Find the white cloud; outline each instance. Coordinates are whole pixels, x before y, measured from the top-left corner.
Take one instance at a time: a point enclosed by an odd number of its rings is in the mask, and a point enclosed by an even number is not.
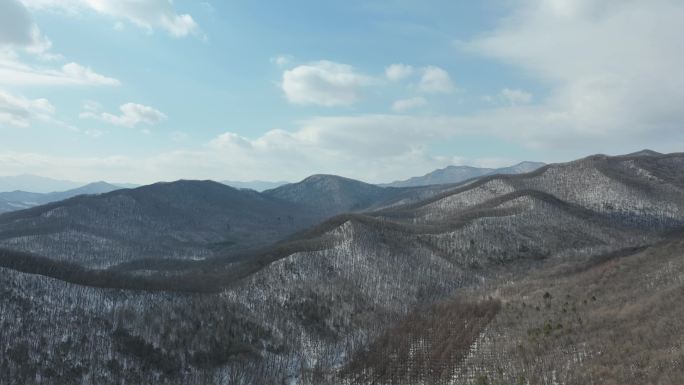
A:
[[[328,61],[319,61],[312,63],[298,66],[292,69],[284,71],[281,86],[287,98],[291,103],[303,105],[340,106],[351,105],[359,100],[363,88],[374,83],[373,79],[356,71],[352,66]]]
[[[466,135],[495,135],[521,143],[541,139],[538,134],[532,137],[526,136],[527,130],[511,131],[509,127],[544,126],[555,124],[549,116],[534,119],[539,107],[524,106],[513,108],[502,108],[467,117],[395,115],[372,115],[321,117],[304,120],[292,131],[273,129],[255,138],[250,138],[231,132],[219,135],[202,148],[166,152],[139,157],[118,155],[95,157],[63,157],[51,155],[0,151],[0,174],[14,174],[21,172],[40,174],[48,173],[55,177],[68,176],[72,179],[91,180],[106,179],[142,183],[164,180],[191,179],[231,179],[298,180],[314,173],[331,173],[373,182],[386,182],[422,174],[453,163],[492,166],[509,165],[522,159],[512,160],[486,157],[466,159],[454,155],[446,156],[432,156],[429,146]],[[599,147],[606,153],[621,147],[607,147],[600,141],[584,142],[582,155]],[[656,148],[661,151],[675,150],[684,143],[680,141]]]
[[[34,43],[36,26],[29,13],[21,3],[15,0],[5,0],[0,3],[0,45],[9,45],[28,46]]]
[[[502,127],[518,130],[519,137],[527,137],[540,144],[567,143],[566,138],[579,142],[588,138],[604,138],[608,141],[631,140],[636,143],[645,138],[660,138],[665,141],[681,136],[681,123],[684,119],[684,72],[684,37],[680,24],[684,17],[684,3],[677,0],[632,1],[608,0],[599,2],[587,0],[526,0],[494,30],[471,42],[459,44],[462,48],[499,60],[521,69],[550,88],[549,96],[534,107],[522,106],[495,111],[487,119],[498,118]]]
[[[292,62],[293,58],[291,55],[286,55],[282,54],[284,55],[278,55],[270,58],[270,62],[282,68],[288,65]]]
[[[183,37],[193,34],[199,34],[198,26],[190,14],[178,14],[174,8],[172,1],[168,0],[50,0],[22,0],[27,7],[35,9],[61,9],[72,13],[76,13],[83,9],[88,9],[112,17],[125,19],[140,27],[150,30],[161,27],[174,37]]]
[[[495,104],[501,104],[511,106],[527,104],[531,103],[533,99],[533,95],[530,93],[523,90],[517,89],[504,88],[495,96],[487,95],[482,98],[484,101]]]
[[[377,182],[403,178],[424,173],[451,163],[454,157],[429,156],[427,146],[430,142],[441,140],[454,128],[452,120],[447,118],[382,115],[365,115],[352,117],[325,117],[309,119],[300,123],[294,131],[273,129],[255,138],[250,138],[230,132],[218,136],[204,147],[181,151],[171,151],[143,156],[105,155],[96,157],[78,156],[64,156],[6,151],[0,151],[0,175],[21,172],[58,176],[67,175],[72,179],[85,180],[107,179],[144,183],[160,180],[193,179],[277,179],[296,180],[318,172],[332,173]]]
[[[522,90],[518,89],[513,89],[505,88],[500,91],[500,98],[506,102],[511,105],[526,104],[530,103],[533,99],[532,94]]]
[[[62,59],[61,55],[50,52],[52,43],[42,33],[23,4],[17,0],[5,0],[0,2],[0,85],[22,86],[27,85],[33,86],[38,85],[120,85],[119,81],[96,73],[89,68],[72,62],[64,65],[60,68],[42,68],[27,64],[23,53],[45,61]]]
[[[118,80],[96,73],[89,68],[73,62],[71,62],[62,66],[62,70],[60,74],[64,76],[65,79],[69,79],[76,84],[107,85],[110,86],[116,86],[121,84]]]
[[[139,158],[118,156],[98,158],[74,157],[65,158],[34,154],[0,153],[0,173],[33,172],[50,172],[55,176],[66,175],[81,179],[128,179],[130,175],[149,175],[152,179],[205,178],[242,179],[297,179],[316,172],[334,173],[371,181],[387,181],[420,174],[454,161],[430,155],[430,145],[466,135],[490,136],[517,145],[539,147],[550,153],[561,147],[578,149],[575,154],[594,152],[616,153],[654,145],[661,151],[672,151],[684,145],[684,132],[681,127],[684,116],[684,41],[680,26],[684,16],[684,3],[674,0],[628,1],[608,0],[600,2],[585,0],[521,0],[513,14],[506,16],[495,29],[460,46],[470,52],[509,64],[529,77],[536,77],[545,90],[543,96],[513,89],[495,95],[497,105],[463,116],[366,115],[314,118],[303,121],[292,131],[273,129],[255,138],[230,132],[218,136],[202,149],[168,152]],[[294,68],[284,73],[282,87],[289,100],[298,104],[349,105],[359,100],[365,87],[377,81],[346,65],[328,62],[317,62]],[[421,80],[415,87],[416,91],[451,92],[455,88],[448,74],[434,66],[432,70],[416,68],[414,75]],[[504,160],[481,158],[479,164],[500,165]]]
[[[76,63],[68,63],[64,65],[59,69],[49,69],[39,68],[22,63],[14,59],[0,56],[0,85],[27,86],[85,85],[106,86],[116,86],[120,85],[119,80],[99,74],[89,68]]]
[[[392,64],[385,69],[385,75],[389,80],[393,81],[397,81],[402,80],[412,75],[414,71],[413,67],[409,65],[401,64]]]
[[[28,99],[24,97],[11,94],[0,89],[0,126],[28,127],[32,119],[40,118],[46,116],[52,115],[56,108],[46,99],[42,98],[38,99]]]
[[[48,100],[44,98],[30,99],[19,95],[15,95],[0,89],[0,128],[4,128],[9,126],[23,128],[30,127],[34,121],[38,121],[50,127],[57,127],[69,131],[94,137],[100,136],[102,132],[96,129],[82,129],[58,119],[54,116],[56,109]]]
[[[228,132],[215,138],[209,145],[210,151],[205,156],[218,164],[223,164],[235,174],[230,176],[237,178],[286,179],[295,180],[313,173],[332,173],[376,182],[393,180],[421,174],[450,163],[453,159],[429,155],[428,145],[457,134],[470,132],[463,128],[457,118],[399,115],[361,115],[353,116],[319,117],[302,121],[295,131],[273,129],[254,139]]]
[[[392,108],[395,112],[404,112],[421,107],[427,105],[427,100],[423,97],[415,97],[411,98],[398,100],[393,103]]]
[[[42,34],[29,13],[22,3],[17,0],[4,0],[0,2],[0,48],[4,47],[25,49],[28,52],[40,54],[48,50],[52,43]]]
[[[166,115],[160,111],[151,107],[134,103],[127,103],[120,106],[121,114],[117,115],[105,112],[98,112],[101,108],[99,104],[92,102],[86,102],[83,107],[84,111],[79,114],[80,118],[85,119],[89,118],[98,119],[111,124],[133,128],[141,124],[153,125],[167,119]]]
[[[423,69],[420,81],[418,85],[418,89],[420,92],[433,94],[438,93],[449,93],[453,92],[455,88],[448,72],[440,67],[432,66],[428,66]]]

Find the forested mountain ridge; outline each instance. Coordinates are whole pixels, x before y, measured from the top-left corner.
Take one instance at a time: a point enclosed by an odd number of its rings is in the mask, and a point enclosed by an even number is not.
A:
[[[141,259],[175,259],[197,260],[264,247],[337,214],[353,211],[360,211],[394,202],[411,202],[442,192],[446,187],[409,188],[405,189],[383,188],[353,180],[334,176],[312,176],[299,183],[260,193],[253,190],[238,189],[211,181],[180,181],[159,183],[132,189],[124,189],[97,195],[85,195],[24,210],[0,214],[0,247],[32,252],[89,267],[108,267]]]
[[[105,267],[139,258],[171,258],[200,259],[212,254],[216,250],[241,250],[270,243],[288,234],[316,223],[321,218],[303,207],[268,197],[251,190],[240,190],[212,181],[180,181],[169,183],[160,183],[134,189],[120,190],[94,196],[81,196],[27,210],[0,215],[0,241],[3,246],[46,255],[53,258],[95,267]]]
[[[668,299],[681,294],[684,274],[682,234],[684,223],[684,154],[639,154],[618,157],[594,156],[568,163],[548,165],[529,174],[489,176],[461,186],[447,186],[420,199],[385,194],[381,190],[345,180],[330,183],[330,179],[307,181],[299,210],[310,210],[322,204],[311,191],[346,192],[333,200],[338,210],[354,210],[288,236],[272,246],[231,257],[232,252],[206,260],[121,266],[71,275],[76,267],[42,264],[41,272],[17,264],[38,256],[13,253],[12,249],[53,257],[18,241],[22,230],[58,207],[78,207],[81,201],[1,216],[0,223],[26,226],[0,229],[7,237],[0,259],[4,263],[0,280],[3,339],[0,383],[40,383],[283,384],[482,384],[486,383],[579,384],[598,378],[607,383],[680,382],[684,375],[680,362],[682,341],[665,337],[683,335],[682,324],[675,321],[684,307]],[[163,185],[135,194],[136,201],[167,203],[152,206],[170,215],[189,215],[175,206],[198,186],[184,181],[166,199],[154,198]],[[638,321],[653,327],[612,335],[616,318],[624,326]],[[266,204],[292,206],[298,195],[264,196]],[[636,342],[646,339],[653,341],[633,354]],[[210,194],[201,193],[202,202],[221,202]],[[60,237],[42,241],[57,249]],[[122,211],[121,217],[135,217],[141,211]],[[67,283],[50,277],[81,277]],[[243,206],[256,197],[239,195]],[[662,319],[643,318],[651,311]],[[610,366],[616,356],[625,364]],[[67,325],[83,325],[75,330]]]
[[[403,188],[383,187],[355,180],[334,175],[326,175],[321,174],[311,176],[297,183],[284,185],[274,189],[264,191],[262,194],[306,206],[326,217],[344,213],[366,211],[393,204],[397,204],[403,201],[418,201],[447,189],[449,186],[427,186],[415,188]]]
[[[437,214],[446,217],[458,211],[516,191],[529,190],[547,193],[565,202],[577,205],[601,214],[612,216],[622,216],[624,220],[635,221],[656,221],[663,225],[667,222],[674,221],[669,226],[681,225],[684,203],[684,181],[681,175],[684,168],[684,154],[670,154],[651,156],[629,156],[610,157],[602,155],[592,156],[572,162],[545,166],[531,173],[516,175],[498,175],[485,177],[465,186],[450,190],[423,201],[401,208],[393,208],[392,211],[399,212],[405,209],[423,212],[419,216],[425,218]]]

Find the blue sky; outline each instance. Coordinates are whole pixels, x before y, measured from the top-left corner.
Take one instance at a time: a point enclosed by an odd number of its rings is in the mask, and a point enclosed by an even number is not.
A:
[[[174,179],[297,180],[314,173],[335,173],[372,182],[384,182],[420,174],[451,164],[502,166],[525,160],[564,161],[594,153],[622,154],[646,147],[667,152],[683,149],[684,41],[680,20],[684,17],[684,4],[675,0],[563,0],[411,1],[407,0],[326,2],[316,1],[265,2],[241,0],[210,1],[162,0],[4,0],[0,8],[0,175],[28,173],[81,181],[102,180],[141,183]]]

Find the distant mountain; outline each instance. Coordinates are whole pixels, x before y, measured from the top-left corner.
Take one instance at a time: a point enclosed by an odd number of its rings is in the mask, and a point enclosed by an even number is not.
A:
[[[21,174],[23,175],[9,176],[4,176],[0,177],[0,192],[15,191],[19,190],[23,191],[39,193],[48,193],[58,191],[63,191],[77,188],[83,185],[81,183],[64,180],[60,180],[28,174]]]
[[[409,201],[434,195],[438,192],[428,188],[414,189],[386,188],[352,179],[333,175],[318,174],[309,177],[297,183],[288,184],[274,189],[264,191],[263,194],[272,197],[304,206],[327,217],[343,213],[356,212],[381,207],[404,200]]]
[[[649,157],[660,156],[664,154],[648,149],[643,149],[643,150],[625,155],[626,156],[633,156],[631,157],[644,156]]]
[[[104,182],[97,182],[66,191],[46,193],[40,193],[21,191],[4,192],[0,193],[0,213],[19,210],[62,200],[81,195],[96,194],[100,194],[120,189],[121,187]]]
[[[123,186],[116,185],[108,183],[103,181],[99,181],[82,186],[78,188],[61,192],[57,192],[48,194],[44,194],[54,201],[57,201],[67,199],[76,196],[81,195],[85,195],[100,194],[109,192],[117,190],[124,188]]]
[[[22,233],[19,250],[37,250],[80,265],[93,266],[110,266],[138,260],[155,260],[173,258],[194,260],[217,256],[236,255],[254,247],[263,247],[338,214],[407,203],[433,196],[444,190],[439,188],[384,188],[346,178],[329,175],[316,175],[294,184],[290,184],[260,193],[250,189],[238,189],[214,181],[185,181],[158,183],[133,189],[120,189],[102,182],[62,193],[44,194],[17,192],[0,194],[0,208],[10,212],[0,215],[0,247],[18,242],[14,235]],[[77,256],[71,252],[75,246],[83,252]],[[54,244],[54,238],[64,239],[62,243]]]
[[[261,192],[262,191],[279,187],[288,183],[283,181],[279,182],[262,181],[258,180],[250,181],[229,181],[227,180],[219,182],[235,188],[242,189],[250,189]]]
[[[240,190],[212,181],[178,181],[167,183],[159,183],[134,189],[122,189],[98,195],[82,195],[30,209],[0,215],[0,244],[12,238],[18,232],[26,235],[19,245],[20,249],[41,250],[58,258],[90,266],[108,266],[136,259],[181,257],[188,259],[199,259],[230,250],[236,251],[271,243],[285,236],[318,222],[322,217],[302,206],[267,196],[251,190]],[[86,186],[85,191],[93,191],[106,186],[98,184],[94,186]],[[75,247],[84,252],[77,256],[72,251]],[[56,244],[54,238],[59,238],[64,241]]]
[[[321,174],[311,176],[297,183],[289,184],[274,189],[263,191],[265,195],[291,202],[317,208],[329,212],[342,212],[358,210],[379,199],[385,192],[384,188],[355,180],[338,176]]]
[[[515,165],[507,167],[499,168],[494,170],[488,175],[501,174],[522,174],[534,171],[546,165],[541,162],[535,162],[525,161]]]
[[[491,168],[480,168],[468,166],[449,166],[445,168],[436,170],[423,176],[411,178],[407,180],[394,182],[380,185],[386,187],[407,187],[422,186],[442,184],[453,184],[462,182],[471,179],[489,175],[500,174],[517,174],[531,172],[545,165],[544,163],[527,161],[508,167],[495,169]]]

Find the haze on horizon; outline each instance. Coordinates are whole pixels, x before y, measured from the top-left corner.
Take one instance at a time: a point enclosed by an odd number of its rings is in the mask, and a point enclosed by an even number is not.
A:
[[[649,148],[662,152],[681,151],[684,143],[684,36],[682,26],[684,3],[677,0],[580,0],[460,1],[354,0],[336,4],[302,1],[263,5],[247,1],[3,0],[0,11],[0,175],[34,174],[66,180],[147,183],[162,180],[190,179],[295,181],[316,173],[336,174],[371,182],[387,182],[423,174],[450,164],[490,167],[506,166],[525,160],[549,162],[567,161],[594,153],[622,154]]]

